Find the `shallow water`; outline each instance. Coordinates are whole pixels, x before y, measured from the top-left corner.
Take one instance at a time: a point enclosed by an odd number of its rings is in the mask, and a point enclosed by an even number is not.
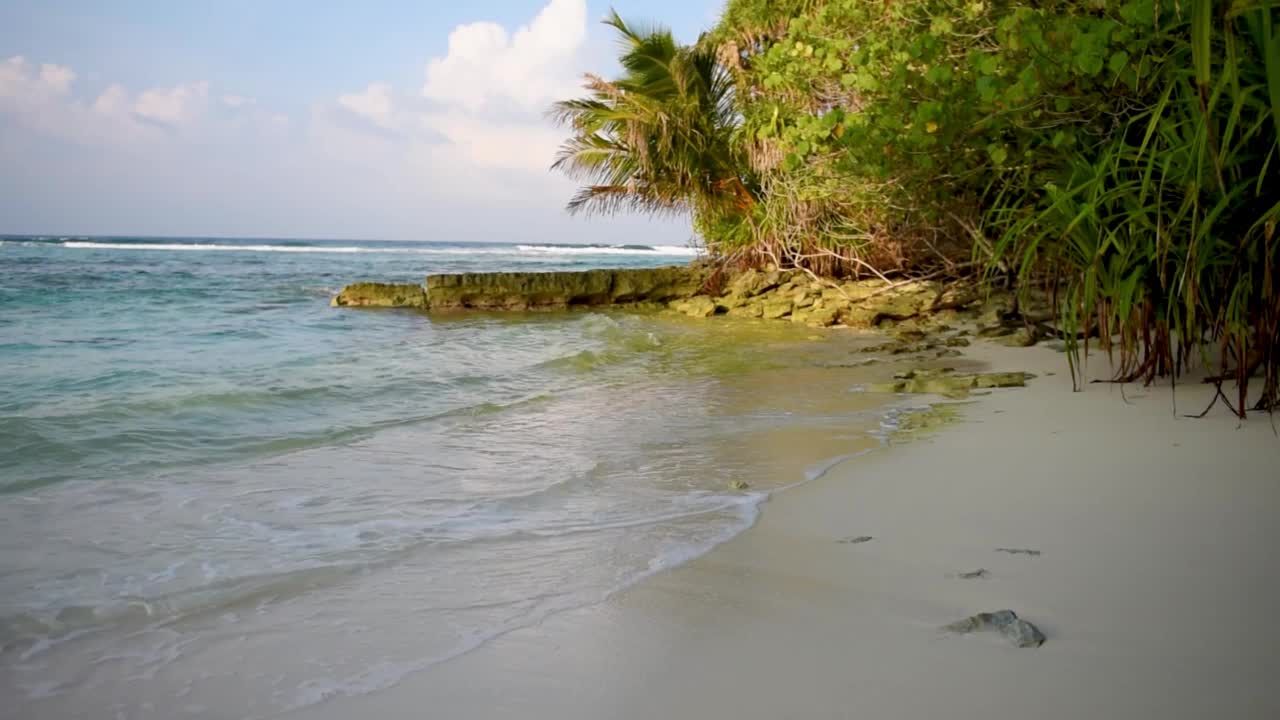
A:
[[[333,310],[327,297],[349,279],[417,280],[424,272],[671,264],[685,260],[673,250],[358,243],[310,244],[257,241],[154,241],[6,238],[0,248],[0,359],[7,372],[0,396],[0,689],[0,717],[270,717],[338,695],[374,692],[553,612],[598,601],[642,577],[694,557],[749,526],[768,492],[810,478],[836,459],[876,446],[880,401],[855,391],[868,372],[847,362],[859,339],[773,323],[685,321],[665,316],[595,312],[429,317],[415,312]],[[735,479],[751,484],[746,493],[728,490]]]

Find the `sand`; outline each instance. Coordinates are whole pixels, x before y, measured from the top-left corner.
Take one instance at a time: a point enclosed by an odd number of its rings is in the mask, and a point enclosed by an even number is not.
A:
[[[318,718],[676,718],[725,719],[836,718],[1280,718],[1280,442],[1265,414],[1241,424],[1221,406],[1202,420],[1178,416],[1168,387],[1093,385],[1073,394],[1062,355],[1044,347],[1014,350],[978,345],[969,354],[999,370],[1029,370],[1041,376],[1025,389],[998,391],[964,406],[960,422],[936,435],[845,462],[822,478],[772,497],[756,526],[701,558],[654,576],[598,605],[558,614],[370,696],[333,699],[304,713]],[[997,634],[947,635],[939,627],[974,613],[1008,608],[1040,627],[1049,639],[1040,649],[1013,649]],[[1177,411],[1198,412],[1209,397],[1204,386],[1179,385]],[[1002,554],[997,548],[1037,549],[1039,556]],[[988,570],[984,579],[962,579],[959,573]],[[1106,363],[1094,357],[1092,370],[1102,374]],[[838,541],[871,535],[863,544]]]

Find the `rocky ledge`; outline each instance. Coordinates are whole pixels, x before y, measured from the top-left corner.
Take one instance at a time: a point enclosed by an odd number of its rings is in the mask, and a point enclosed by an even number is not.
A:
[[[422,285],[361,282],[345,286],[339,294],[332,299],[331,305],[335,307],[402,307],[425,308],[427,304],[426,290]]]
[[[622,305],[641,303],[663,303],[692,296],[700,290],[707,278],[707,272],[699,267],[672,267],[646,269],[606,269],[572,272],[508,272],[429,275],[426,282],[429,305],[432,311],[470,309],[506,310],[559,309],[574,306]]]
[[[696,267],[663,267],[648,269],[604,269],[574,272],[511,272],[428,275],[424,286],[407,284],[358,283],[347,286],[331,301],[333,306],[428,308],[433,311],[476,309],[483,310],[521,310],[562,309],[574,306],[661,304],[693,296],[701,290],[708,276],[707,270]]]
[[[1036,308],[1018,308],[1008,292],[984,293],[972,284],[945,284],[933,281],[837,280],[817,278],[798,270],[746,271],[712,284],[710,269],[695,265],[642,269],[604,269],[574,272],[510,272],[428,275],[424,285],[359,283],[348,286],[331,301],[334,306],[423,308],[435,312],[463,310],[544,310],[583,306],[638,305],[663,306],[692,317],[725,316],[787,321],[814,327],[897,328],[931,331],[954,324],[975,327],[977,335],[1010,345],[1033,345],[1049,331],[1047,301],[1039,301]]]

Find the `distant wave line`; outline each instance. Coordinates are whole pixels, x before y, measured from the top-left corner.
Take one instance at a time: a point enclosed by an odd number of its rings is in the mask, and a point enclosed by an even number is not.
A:
[[[695,256],[700,252],[695,248],[680,246],[583,246],[517,245],[513,249],[485,247],[469,248],[398,248],[355,246],[237,245],[210,243],[119,243],[84,241],[64,241],[61,246],[72,249],[113,250],[258,252],[325,253],[347,254],[362,253],[444,255],[552,255],[560,254],[583,255],[622,255]]]

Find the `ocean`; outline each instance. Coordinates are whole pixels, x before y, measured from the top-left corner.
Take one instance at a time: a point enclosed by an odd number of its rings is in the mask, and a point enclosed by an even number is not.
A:
[[[0,675],[0,718],[268,718],[300,711],[335,696],[377,692],[550,614],[599,602],[645,577],[704,553],[750,526],[770,492],[814,478],[836,461],[877,447],[885,407],[859,389],[867,374],[853,333],[821,333],[784,323],[688,320],[658,313],[596,311],[430,316],[415,311],[332,309],[328,300],[344,284],[359,280],[418,282],[426,273],[662,266],[687,262],[697,253],[686,247],[522,245],[490,243],[25,237],[0,236]]]

